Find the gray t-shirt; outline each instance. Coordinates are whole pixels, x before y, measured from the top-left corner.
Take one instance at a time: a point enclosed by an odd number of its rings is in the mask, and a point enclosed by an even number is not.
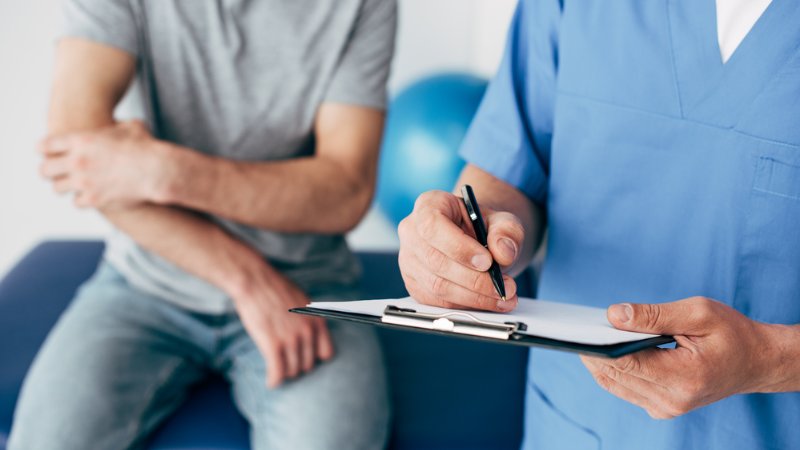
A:
[[[204,153],[232,159],[258,161],[278,160],[314,154],[313,121],[319,105],[327,101],[384,109],[386,104],[386,86],[394,45],[396,6],[394,0],[227,0],[205,1],[167,0],[65,0],[65,36],[80,37],[121,49],[137,57],[137,80],[142,87],[146,116],[156,137],[183,145]],[[268,261],[307,291],[334,289],[356,282],[360,270],[342,236],[280,233],[239,224],[218,217],[205,216],[260,252]],[[234,305],[222,291],[144,249],[118,231],[107,242],[106,258],[135,287],[193,310],[210,313],[230,312]]]

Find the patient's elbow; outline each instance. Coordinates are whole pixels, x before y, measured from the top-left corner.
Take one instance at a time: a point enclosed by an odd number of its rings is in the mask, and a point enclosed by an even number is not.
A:
[[[330,230],[331,233],[340,234],[344,234],[349,232],[356,228],[361,222],[370,208],[375,190],[374,183],[365,183],[355,188],[348,194],[348,198],[340,204],[346,204],[347,208],[341,208],[332,212],[338,217],[331,221],[335,229]]]

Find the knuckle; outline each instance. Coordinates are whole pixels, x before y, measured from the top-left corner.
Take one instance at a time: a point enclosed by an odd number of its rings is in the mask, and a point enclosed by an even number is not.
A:
[[[664,412],[668,415],[672,417],[677,417],[685,414],[691,410],[691,408],[688,402],[684,400],[680,400],[674,399],[666,404],[664,408]]]
[[[313,333],[314,332],[314,328],[311,322],[306,322],[299,326],[299,335],[298,337],[302,340],[308,339]]]
[[[438,276],[434,276],[432,280],[431,287],[431,291],[435,297],[442,299],[445,298],[448,290],[447,288],[447,284],[446,280],[442,277]]]
[[[481,292],[485,286],[485,278],[483,272],[472,271],[469,276],[470,277],[469,281],[469,285],[473,292]]]
[[[639,311],[642,315],[644,319],[643,321],[644,325],[653,328],[657,326],[660,322],[660,309],[658,305],[650,304],[643,304],[639,306]]]
[[[711,300],[705,297],[696,297],[692,299],[693,307],[699,319],[708,319],[714,315],[715,303]]]
[[[84,155],[79,155],[74,158],[73,159],[73,163],[72,165],[74,170],[84,170],[88,169],[89,163],[89,158],[88,158]]]
[[[402,244],[402,242],[406,241],[410,218],[410,215],[401,220],[398,225],[398,237]]]
[[[426,191],[419,195],[415,201],[414,210],[419,210],[433,203],[435,203],[438,196],[439,191]]]
[[[267,344],[268,348],[270,348],[276,355],[280,352],[281,352],[285,345],[283,341],[274,337],[269,339],[268,338]]]
[[[456,240],[453,242],[452,253],[456,259],[460,261],[465,264],[469,264],[472,254],[471,245],[473,242],[465,238],[461,238]]]
[[[600,387],[609,392],[612,392],[613,380],[603,373],[598,373],[595,377],[596,382]]]
[[[638,372],[640,368],[640,364],[635,358],[629,357],[623,357],[618,360],[618,367],[621,372],[627,374]]]
[[[431,241],[436,235],[436,228],[438,219],[435,213],[431,212],[424,212],[426,213],[421,213],[417,221],[417,225],[416,230],[418,235],[425,241]]]
[[[601,374],[608,379],[612,381],[619,381],[621,371],[608,364],[600,364],[599,371],[600,375]]]
[[[441,273],[444,268],[446,264],[446,259],[445,255],[433,247],[428,247],[425,252],[425,262],[427,266],[432,272],[437,273]]]
[[[305,328],[301,328],[297,334],[293,338],[291,341],[292,343],[292,348],[295,352],[299,351],[302,347],[305,341],[307,336],[310,335],[310,331],[307,332]]]

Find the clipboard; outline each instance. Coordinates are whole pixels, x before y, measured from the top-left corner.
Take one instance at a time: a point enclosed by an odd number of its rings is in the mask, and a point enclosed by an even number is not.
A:
[[[490,342],[501,344],[545,348],[582,354],[612,358],[617,358],[642,350],[675,342],[671,336],[656,336],[625,342],[601,345],[582,343],[533,335],[525,322],[518,321],[486,320],[478,317],[470,311],[450,310],[435,313],[419,310],[419,308],[386,305],[381,316],[363,313],[314,307],[310,305],[305,307],[290,309],[291,312],[388,328]]]

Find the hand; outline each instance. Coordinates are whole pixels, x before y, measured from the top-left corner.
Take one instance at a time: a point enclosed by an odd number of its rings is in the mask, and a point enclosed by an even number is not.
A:
[[[502,301],[495,289],[487,272],[494,258],[503,269],[514,264],[519,256],[524,237],[524,229],[518,218],[507,212],[499,212],[485,206],[481,207],[488,231],[488,250],[477,242],[461,197],[442,191],[431,191],[421,195],[416,202],[413,212],[400,223],[398,229],[400,240],[399,265],[407,288],[412,297],[422,304],[451,308],[470,308],[506,312],[515,308],[518,302],[516,284],[510,276],[504,276],[507,301]]]
[[[661,419],[676,417],[734,394],[772,391],[778,381],[776,377],[780,365],[772,350],[777,347],[773,325],[753,321],[727,305],[702,297],[695,297],[670,303],[658,304],[621,304],[608,307],[608,320],[618,329],[648,333],[673,335],[677,343],[676,349],[651,349],[615,359],[580,356],[583,362],[599,385],[614,395],[645,409],[651,417]]]
[[[238,293],[234,298],[238,313],[245,328],[266,361],[267,371],[267,386],[276,387],[286,380],[311,371],[317,360],[327,360],[333,357],[334,349],[325,321],[319,318],[288,312],[292,308],[306,306],[309,301],[305,294],[289,280],[269,267],[244,290]]]
[[[74,205],[83,208],[104,208],[113,203],[130,204],[152,200],[155,196],[164,173],[161,158],[162,152],[156,150],[160,146],[141,121],[128,121],[94,131],[70,133],[44,138],[39,147],[44,159],[40,166],[40,175],[52,181],[54,190],[59,193],[74,193]]]

